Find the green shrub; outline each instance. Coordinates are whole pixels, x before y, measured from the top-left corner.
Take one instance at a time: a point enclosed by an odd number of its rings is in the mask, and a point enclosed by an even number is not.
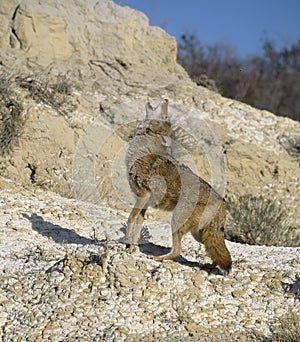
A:
[[[288,224],[287,216],[288,216],[284,208],[280,207],[272,200],[263,198],[261,195],[257,197],[250,194],[232,197],[227,200],[227,208],[230,215],[228,227],[226,230],[226,238],[232,241],[253,245],[282,246],[300,246],[300,237],[298,231]]]

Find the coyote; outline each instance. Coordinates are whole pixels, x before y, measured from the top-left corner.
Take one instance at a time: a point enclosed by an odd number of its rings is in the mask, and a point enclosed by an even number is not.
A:
[[[191,232],[194,238],[205,245],[208,254],[213,262],[207,266],[213,268],[218,265],[227,275],[230,271],[232,263],[230,254],[225,244],[224,238],[225,210],[225,201],[208,183],[198,176],[188,167],[178,162],[172,155],[172,128],[168,116],[168,100],[163,98],[157,107],[153,108],[149,102],[146,105],[146,118],[138,127],[133,138],[130,142],[126,157],[126,162],[129,184],[137,199],[127,221],[126,240],[130,242],[127,251],[132,252],[139,239],[146,210],[150,206],[166,210],[173,211],[171,223],[173,246],[169,253],[159,256],[151,256],[154,260],[159,261],[173,259],[181,254],[181,241],[184,234]]]

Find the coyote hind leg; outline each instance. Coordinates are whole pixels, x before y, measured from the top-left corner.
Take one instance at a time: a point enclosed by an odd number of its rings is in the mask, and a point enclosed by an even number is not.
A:
[[[172,237],[173,243],[171,251],[169,253],[159,256],[151,256],[152,259],[156,261],[171,260],[180,255],[181,253],[181,242],[183,234],[179,231],[181,230],[175,230],[177,231],[173,232]]]
[[[133,251],[135,245],[136,245],[140,235],[144,218],[147,203],[150,197],[150,193],[147,192],[143,197],[138,197],[137,201],[136,201],[135,205],[130,214],[127,223],[127,228],[125,238],[130,241],[129,247],[125,250],[130,253]]]

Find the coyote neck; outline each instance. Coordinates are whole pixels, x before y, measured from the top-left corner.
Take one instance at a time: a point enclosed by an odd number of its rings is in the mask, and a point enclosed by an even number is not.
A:
[[[134,136],[129,145],[126,158],[126,162],[129,169],[132,167],[136,160],[140,159],[148,155],[158,155],[166,157],[170,155],[171,137],[171,126],[170,122],[166,121],[153,120],[145,119],[140,125],[137,129]]]

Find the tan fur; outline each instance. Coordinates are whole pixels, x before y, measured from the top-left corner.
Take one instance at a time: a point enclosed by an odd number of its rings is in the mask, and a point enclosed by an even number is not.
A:
[[[218,266],[228,273],[231,269],[231,257],[224,240],[225,208],[225,201],[210,185],[197,175],[188,167],[178,162],[171,154],[171,124],[168,119],[168,99],[164,99],[157,108],[153,108],[148,102],[146,106],[146,118],[137,129],[135,135],[129,144],[126,161],[129,183],[132,190],[137,197],[136,203],[129,216],[127,226],[126,237],[130,242],[129,252],[131,252],[138,241],[140,234],[145,213],[148,206],[173,211],[171,226],[173,245],[170,252],[161,256],[152,256],[154,260],[160,261],[174,258],[181,254],[181,241],[184,234],[191,232],[194,238],[205,245],[208,254],[213,262],[210,267]]]

